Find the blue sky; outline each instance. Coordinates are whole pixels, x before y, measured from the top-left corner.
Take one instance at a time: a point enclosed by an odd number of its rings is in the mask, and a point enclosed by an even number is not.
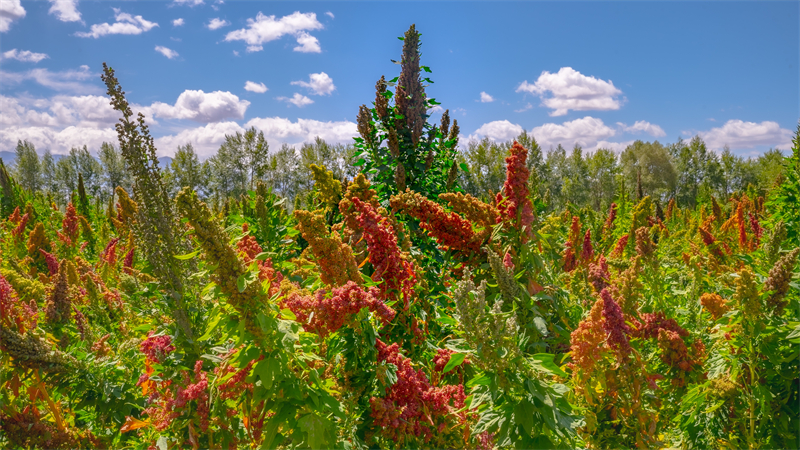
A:
[[[227,135],[254,125],[265,132],[272,148],[311,140],[318,135],[332,142],[349,142],[354,134],[358,106],[374,100],[374,84],[380,76],[395,77],[400,69],[389,60],[400,58],[402,42],[397,39],[414,22],[422,35],[422,62],[433,70],[427,93],[438,100],[460,124],[463,144],[470,139],[506,140],[527,129],[544,147],[579,144],[589,151],[602,147],[619,151],[635,139],[669,141],[700,135],[716,151],[727,145],[739,155],[756,155],[770,148],[788,149],[800,112],[800,2],[372,2],[274,2],[199,0],[167,1],[38,1],[0,0],[0,150],[12,150],[18,139],[29,139],[39,150],[65,154],[73,146],[87,145],[94,152],[103,141],[116,142],[113,125],[117,117],[109,108],[99,76],[104,61],[115,69],[130,102],[147,115],[160,155],[171,155],[178,145],[192,142],[203,158],[213,154]]]

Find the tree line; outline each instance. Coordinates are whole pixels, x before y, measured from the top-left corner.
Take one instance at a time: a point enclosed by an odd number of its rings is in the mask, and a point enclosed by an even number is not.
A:
[[[544,151],[532,136],[524,132],[514,139],[529,149],[528,167],[531,173],[530,186],[546,210],[559,210],[568,205],[604,211],[620,194],[635,197],[648,196],[664,204],[674,198],[679,206],[692,207],[713,197],[724,199],[733,191],[748,191],[757,197],[781,178],[783,156],[779,150],[771,149],[759,156],[746,158],[736,155],[727,147],[720,153],[709,150],[700,137],[665,145],[659,142],[636,141],[619,154],[604,147],[589,153],[576,144],[570,151],[559,145]],[[319,138],[298,148],[284,144],[276,151],[271,151],[262,131],[253,128],[226,137],[216,154],[202,162],[191,143],[178,147],[171,161],[164,169],[164,181],[173,196],[184,186],[191,187],[216,208],[222,208],[228,199],[238,199],[262,181],[292,206],[301,207],[309,205],[314,179],[309,166],[313,164],[326,167],[343,183],[358,174],[358,151],[353,144],[330,144]],[[104,203],[111,202],[115,187],[120,186],[129,191],[132,183],[119,148],[112,143],[102,143],[95,158],[86,146],[72,149],[57,161],[48,149],[40,157],[33,144],[19,140],[11,173],[22,188],[34,192],[39,191],[61,205],[65,204],[82,183],[87,194]],[[487,200],[500,190],[505,179],[505,159],[513,142],[495,142],[486,138],[468,143],[459,150],[459,186],[467,193]]]

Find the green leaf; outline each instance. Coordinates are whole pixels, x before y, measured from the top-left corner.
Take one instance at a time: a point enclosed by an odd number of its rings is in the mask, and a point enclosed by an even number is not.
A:
[[[475,386],[487,386],[491,384],[491,377],[487,374],[481,374],[476,376],[467,382],[466,385],[467,388],[471,388]]]
[[[522,427],[525,432],[529,435],[531,435],[534,424],[534,407],[529,401],[523,400],[516,404],[514,411],[515,422]]]
[[[217,315],[212,318],[208,325],[206,332],[197,340],[200,341],[204,341],[210,338],[215,329],[217,328],[220,322],[223,317],[222,315]]]
[[[457,321],[453,318],[448,316],[443,316],[435,319],[436,321],[437,322],[444,325],[448,325],[455,326],[457,325]]]
[[[188,260],[193,258],[199,254],[201,250],[197,250],[188,254],[180,255],[176,255],[172,256],[176,259],[181,260]]]
[[[800,324],[798,324],[794,329],[786,338],[787,339],[793,342],[798,339],[800,339]]]
[[[548,336],[548,332],[547,325],[543,318],[536,316],[538,317],[534,317],[533,322],[538,332],[544,336]]]
[[[239,293],[243,293],[247,286],[245,278],[246,274],[241,274],[237,279],[237,289]]]
[[[459,166],[463,172],[464,171],[465,173],[469,173],[469,168],[466,163],[460,163]]]
[[[419,66],[421,67],[419,68],[428,73],[432,73],[431,69],[427,66]]]
[[[320,417],[313,413],[311,413],[304,416],[297,421],[300,428],[307,436],[307,441],[311,449],[331,448],[326,439],[332,424],[326,419]]]
[[[268,390],[272,388],[273,384],[280,379],[279,377],[280,373],[279,369],[280,369],[277,359],[269,357],[263,360],[258,362],[253,369],[253,374],[261,380],[263,388]]]
[[[554,359],[555,355],[547,353],[539,353],[535,354],[531,357],[536,363],[547,371],[548,371],[562,377],[568,377],[568,374],[559,367],[554,363]]]
[[[285,308],[281,310],[281,316],[285,319],[289,320],[296,321],[297,319],[296,315],[289,309]]]
[[[450,355],[450,359],[443,369],[443,374],[447,373],[452,370],[456,367],[463,363],[464,359],[465,359],[466,355],[465,353],[455,353]]]
[[[360,166],[365,164],[366,162],[367,161],[363,158],[359,158],[353,165],[356,166]]]

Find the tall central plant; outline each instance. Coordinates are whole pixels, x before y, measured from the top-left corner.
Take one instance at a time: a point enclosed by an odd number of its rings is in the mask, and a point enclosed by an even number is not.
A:
[[[449,110],[443,113],[440,125],[428,124],[429,110],[440,104],[433,99],[426,96],[424,83],[433,83],[429,78],[420,76],[422,72],[431,73],[430,67],[420,65],[420,35],[413,24],[403,37],[398,38],[404,41],[400,76],[387,82],[383,75],[376,85],[376,97],[373,108],[361,105],[358,117],[358,127],[361,137],[356,139],[356,147],[362,152],[356,165],[362,165],[362,172],[369,177],[381,200],[386,201],[392,195],[410,189],[433,199],[438,199],[438,194],[459,189],[455,185],[457,172],[456,151],[459,129],[456,121],[450,126]],[[396,86],[394,94],[386,89],[391,86]],[[394,97],[394,105],[389,103]]]

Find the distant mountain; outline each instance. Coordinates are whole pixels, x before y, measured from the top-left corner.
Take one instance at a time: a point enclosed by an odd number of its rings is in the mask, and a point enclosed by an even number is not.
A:
[[[163,156],[163,157],[158,158],[159,163],[159,167],[164,168],[169,167],[173,159],[173,158],[167,156]]]

